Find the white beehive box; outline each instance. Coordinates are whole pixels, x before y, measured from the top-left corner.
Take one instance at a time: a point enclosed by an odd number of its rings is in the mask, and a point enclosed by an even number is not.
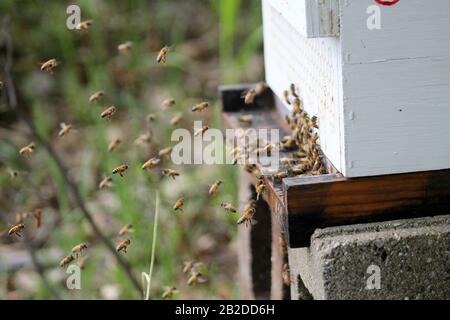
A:
[[[369,176],[443,169],[450,168],[450,0],[402,0],[393,6],[380,6],[373,0],[263,0],[266,78],[267,82],[280,98],[292,82],[299,88],[304,107],[308,114],[319,116],[320,142],[324,153],[338,170],[347,177]],[[368,29],[367,20],[375,13],[373,5],[379,6],[381,29]]]

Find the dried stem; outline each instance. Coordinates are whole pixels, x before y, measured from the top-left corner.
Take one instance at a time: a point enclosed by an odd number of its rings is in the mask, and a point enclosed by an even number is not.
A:
[[[114,257],[129,279],[132,284],[138,292],[141,292],[141,287],[138,281],[132,271],[130,264],[120,256],[111,242],[103,233],[93,218],[92,214],[88,210],[77,186],[71,179],[68,174],[68,170],[64,165],[62,161],[48,141],[40,135],[32,118],[25,115],[21,115],[21,118],[25,121],[37,143],[43,146],[46,150],[48,154],[54,161],[63,179],[68,191],[70,192],[75,202],[90,225],[94,232]],[[3,24],[3,35],[6,46],[6,54],[7,58],[4,69],[4,76],[7,89],[8,101],[9,107],[17,112],[17,96],[11,74],[11,70],[13,63],[13,47],[11,37],[9,31],[8,19],[4,17]]]

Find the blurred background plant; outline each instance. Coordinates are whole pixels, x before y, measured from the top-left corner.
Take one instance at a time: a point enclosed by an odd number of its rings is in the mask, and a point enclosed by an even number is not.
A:
[[[217,88],[220,83],[256,82],[263,78],[261,7],[260,1],[244,0],[159,0],[107,1],[103,0],[49,1],[1,0],[0,17],[8,16],[14,47],[13,76],[21,102],[19,107],[32,116],[40,134],[50,142],[69,170],[65,173],[75,181],[86,204],[100,228],[115,243],[118,231],[122,226],[130,223],[134,226],[129,252],[123,256],[129,263],[137,277],[149,267],[156,191],[160,190],[161,204],[151,298],[160,299],[164,286],[176,286],[180,292],[174,297],[184,299],[237,298],[236,219],[220,211],[220,202],[226,201],[237,204],[237,169],[229,166],[172,166],[168,161],[164,165],[182,173],[175,183],[170,179],[161,180],[157,173],[144,173],[140,166],[160,149],[171,144],[171,118],[178,114],[184,114],[179,126],[192,130],[193,119],[201,119],[212,127],[220,128],[220,106],[217,100]],[[141,299],[141,294],[135,290],[112,256],[103,246],[76,206],[56,164],[40,144],[30,159],[21,158],[17,150],[34,139],[22,120],[8,110],[6,97],[2,92],[0,103],[0,209],[4,219],[0,223],[0,299],[45,299],[53,297],[35,270],[28,249],[32,248],[48,280],[59,296],[66,299]],[[89,243],[80,290],[67,290],[66,285],[67,274],[57,264],[73,247],[82,242]],[[27,231],[30,236],[29,243],[7,236],[7,230],[18,212],[31,212],[37,208],[43,209],[43,227],[38,230],[30,226]],[[209,282],[189,288],[182,272],[183,262],[189,260],[202,261]],[[93,26],[86,32],[66,29],[66,9],[69,4],[78,4],[81,9],[82,20],[94,19]],[[112,189],[98,190],[99,181],[121,163],[128,163],[131,167],[123,179],[114,177]],[[138,146],[132,142],[149,129],[145,117],[149,112],[156,113],[156,120],[150,126],[153,136],[152,143]],[[40,71],[38,64],[54,57],[62,63],[51,76]],[[118,108],[117,116],[109,123],[98,116],[105,105],[113,104]],[[167,65],[159,66],[155,63],[156,53],[165,45],[172,46]],[[190,113],[190,106],[205,100],[212,104],[210,110],[200,116]],[[218,196],[212,198],[207,195],[209,186],[218,178],[225,180]],[[60,122],[71,123],[75,130],[62,139],[57,137]],[[183,214],[173,213],[172,206],[181,195],[187,199]],[[89,95],[103,89],[106,94],[102,104],[88,103]],[[117,44],[132,40],[133,48],[128,55],[118,55]],[[177,105],[169,110],[162,110],[160,102],[169,97],[176,99]],[[108,143],[118,137],[123,141],[115,152],[108,152]],[[5,43],[0,39],[0,63],[4,69]],[[13,171],[19,172],[15,179],[10,175]]]

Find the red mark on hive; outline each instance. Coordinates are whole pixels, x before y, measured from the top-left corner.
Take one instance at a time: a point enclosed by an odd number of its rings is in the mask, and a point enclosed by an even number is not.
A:
[[[386,6],[392,6],[398,3],[401,0],[375,0],[378,4]]]

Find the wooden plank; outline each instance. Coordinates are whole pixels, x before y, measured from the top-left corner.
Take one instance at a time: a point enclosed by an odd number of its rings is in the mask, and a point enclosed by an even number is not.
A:
[[[292,248],[309,246],[310,238],[315,229],[333,226],[382,221],[446,214],[450,211],[450,170],[432,171],[374,177],[348,179],[339,174],[321,176],[288,178],[283,180],[283,186],[288,215],[289,237],[289,243]]]

